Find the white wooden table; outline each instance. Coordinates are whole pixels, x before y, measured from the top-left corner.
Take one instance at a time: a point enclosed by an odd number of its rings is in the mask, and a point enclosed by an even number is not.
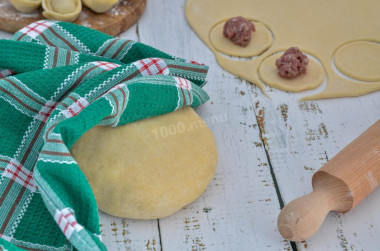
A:
[[[373,123],[380,118],[380,92],[354,98],[346,98],[306,102],[298,102],[299,98],[311,93],[292,94],[268,88],[272,101],[264,96],[258,88],[224,71],[217,65],[213,55],[189,27],[184,16],[184,8],[185,0],[149,0],[145,13],[138,23],[120,36],[148,44],[174,55],[202,62],[210,66],[209,82],[204,88],[212,98],[208,103],[196,109],[202,118],[212,121],[208,124],[216,138],[219,155],[219,161],[215,178],[201,197],[172,216],[158,220],[144,221],[116,218],[100,212],[103,241],[110,250],[158,250],[171,251],[194,250],[318,250],[380,250],[380,190],[378,189],[353,210],[347,214],[330,213],[318,233],[306,242],[298,243],[291,243],[283,239],[279,233],[276,225],[277,217],[283,204],[312,191],[311,180],[313,173]],[[9,38],[12,34],[0,33],[0,38]],[[323,86],[312,92],[322,91]]]

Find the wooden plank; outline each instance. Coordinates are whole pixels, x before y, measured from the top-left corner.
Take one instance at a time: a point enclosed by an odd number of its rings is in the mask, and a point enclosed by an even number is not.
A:
[[[197,200],[172,216],[159,220],[163,250],[290,250],[290,244],[279,235],[276,225],[276,218],[280,208],[264,149],[259,134],[259,129],[256,122],[252,100],[248,93],[247,84],[220,69],[216,64],[214,57],[211,53],[187,25],[183,11],[184,1],[160,1],[156,0],[149,3],[145,14],[139,22],[139,34],[142,41],[174,55],[195,60],[210,65],[209,82],[205,88],[211,97],[211,101],[196,110],[207,121],[216,138],[219,155],[219,162],[216,175],[206,192]],[[151,16],[161,17],[155,19]]]
[[[100,215],[101,233],[103,243],[105,244],[108,250],[143,250],[152,251],[161,250],[159,233],[158,231],[157,220],[148,220],[144,221],[140,220],[133,220],[116,217],[107,214],[100,211]]]
[[[129,28],[129,29],[122,33],[117,36],[118,37],[120,38],[133,40],[137,41],[139,40],[137,32],[138,28],[138,24],[136,23]],[[0,39],[10,39],[13,35],[13,33],[6,32],[4,31],[0,31]]]
[[[121,0],[108,11],[104,13],[96,13],[85,7],[83,7],[82,11],[74,23],[95,29],[113,36],[123,32],[131,26],[140,18],[144,11],[146,6],[146,0]],[[31,23],[41,20],[46,19],[42,14],[42,7],[31,13],[22,13],[18,11],[10,4],[8,0],[0,0],[0,30],[11,32],[15,32]]]
[[[290,94],[268,88],[272,100],[265,98],[257,88],[252,86],[251,93],[257,97],[257,102],[255,108],[256,114],[261,114],[262,121],[261,130],[266,141],[269,155],[285,203],[312,191],[311,180],[313,173],[372,124],[380,118],[380,93],[375,93],[356,98],[347,98],[306,102],[298,102],[297,100],[302,94]],[[330,213],[318,233],[306,242],[297,244],[298,250],[378,250],[380,243],[377,232],[380,226],[380,218],[377,213],[380,208],[380,190],[376,190],[356,208],[347,214]]]

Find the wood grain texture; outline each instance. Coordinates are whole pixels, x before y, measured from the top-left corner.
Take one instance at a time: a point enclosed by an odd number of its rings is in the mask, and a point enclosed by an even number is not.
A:
[[[101,233],[102,239],[108,250],[132,250],[130,251],[139,250],[155,251],[161,249],[160,243],[160,239],[157,222],[156,220],[133,220],[115,217],[107,214],[100,211],[100,219]]]
[[[374,190],[377,188],[380,183],[380,119],[335,156],[313,175],[313,187],[316,188],[319,184],[319,180],[323,179],[327,174],[343,182],[349,190],[349,197],[352,197],[352,202],[348,210],[349,210],[356,206]],[[345,212],[346,211],[345,207],[340,208],[340,206],[336,205],[339,211]],[[335,191],[328,191],[333,195]],[[341,188],[341,190],[347,190],[342,188]]]
[[[105,13],[100,14],[96,13],[85,7],[84,6],[82,12],[74,23],[95,29],[110,35],[114,36],[124,31],[134,24],[142,15],[146,6],[147,0],[120,0],[112,9]],[[42,10],[41,8],[32,13],[28,14],[18,12],[9,2],[8,0],[0,0],[0,30],[11,32],[15,32],[31,23],[42,19],[46,19],[42,14]]]

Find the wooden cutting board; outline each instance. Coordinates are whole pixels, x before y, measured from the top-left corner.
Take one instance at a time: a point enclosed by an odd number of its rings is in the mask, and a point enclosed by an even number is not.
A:
[[[82,12],[74,23],[95,29],[110,35],[114,36],[124,31],[134,24],[140,18],[144,11],[148,0],[120,0],[112,9],[105,13],[98,14],[85,7],[84,6]],[[19,12],[10,4],[8,0],[0,0],[0,30],[14,33],[15,32],[31,23],[42,19],[46,19],[42,14],[42,7],[33,13],[27,14]]]

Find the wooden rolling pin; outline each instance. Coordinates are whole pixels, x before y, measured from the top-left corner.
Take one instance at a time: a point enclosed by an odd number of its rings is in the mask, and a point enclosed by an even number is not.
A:
[[[313,192],[297,199],[291,202],[284,207],[280,213],[278,219],[278,228],[283,237],[292,241],[304,241],[313,235],[319,228],[330,211],[341,212],[347,212],[356,206],[380,184],[380,119],[378,121],[336,155],[314,174],[312,180]]]

